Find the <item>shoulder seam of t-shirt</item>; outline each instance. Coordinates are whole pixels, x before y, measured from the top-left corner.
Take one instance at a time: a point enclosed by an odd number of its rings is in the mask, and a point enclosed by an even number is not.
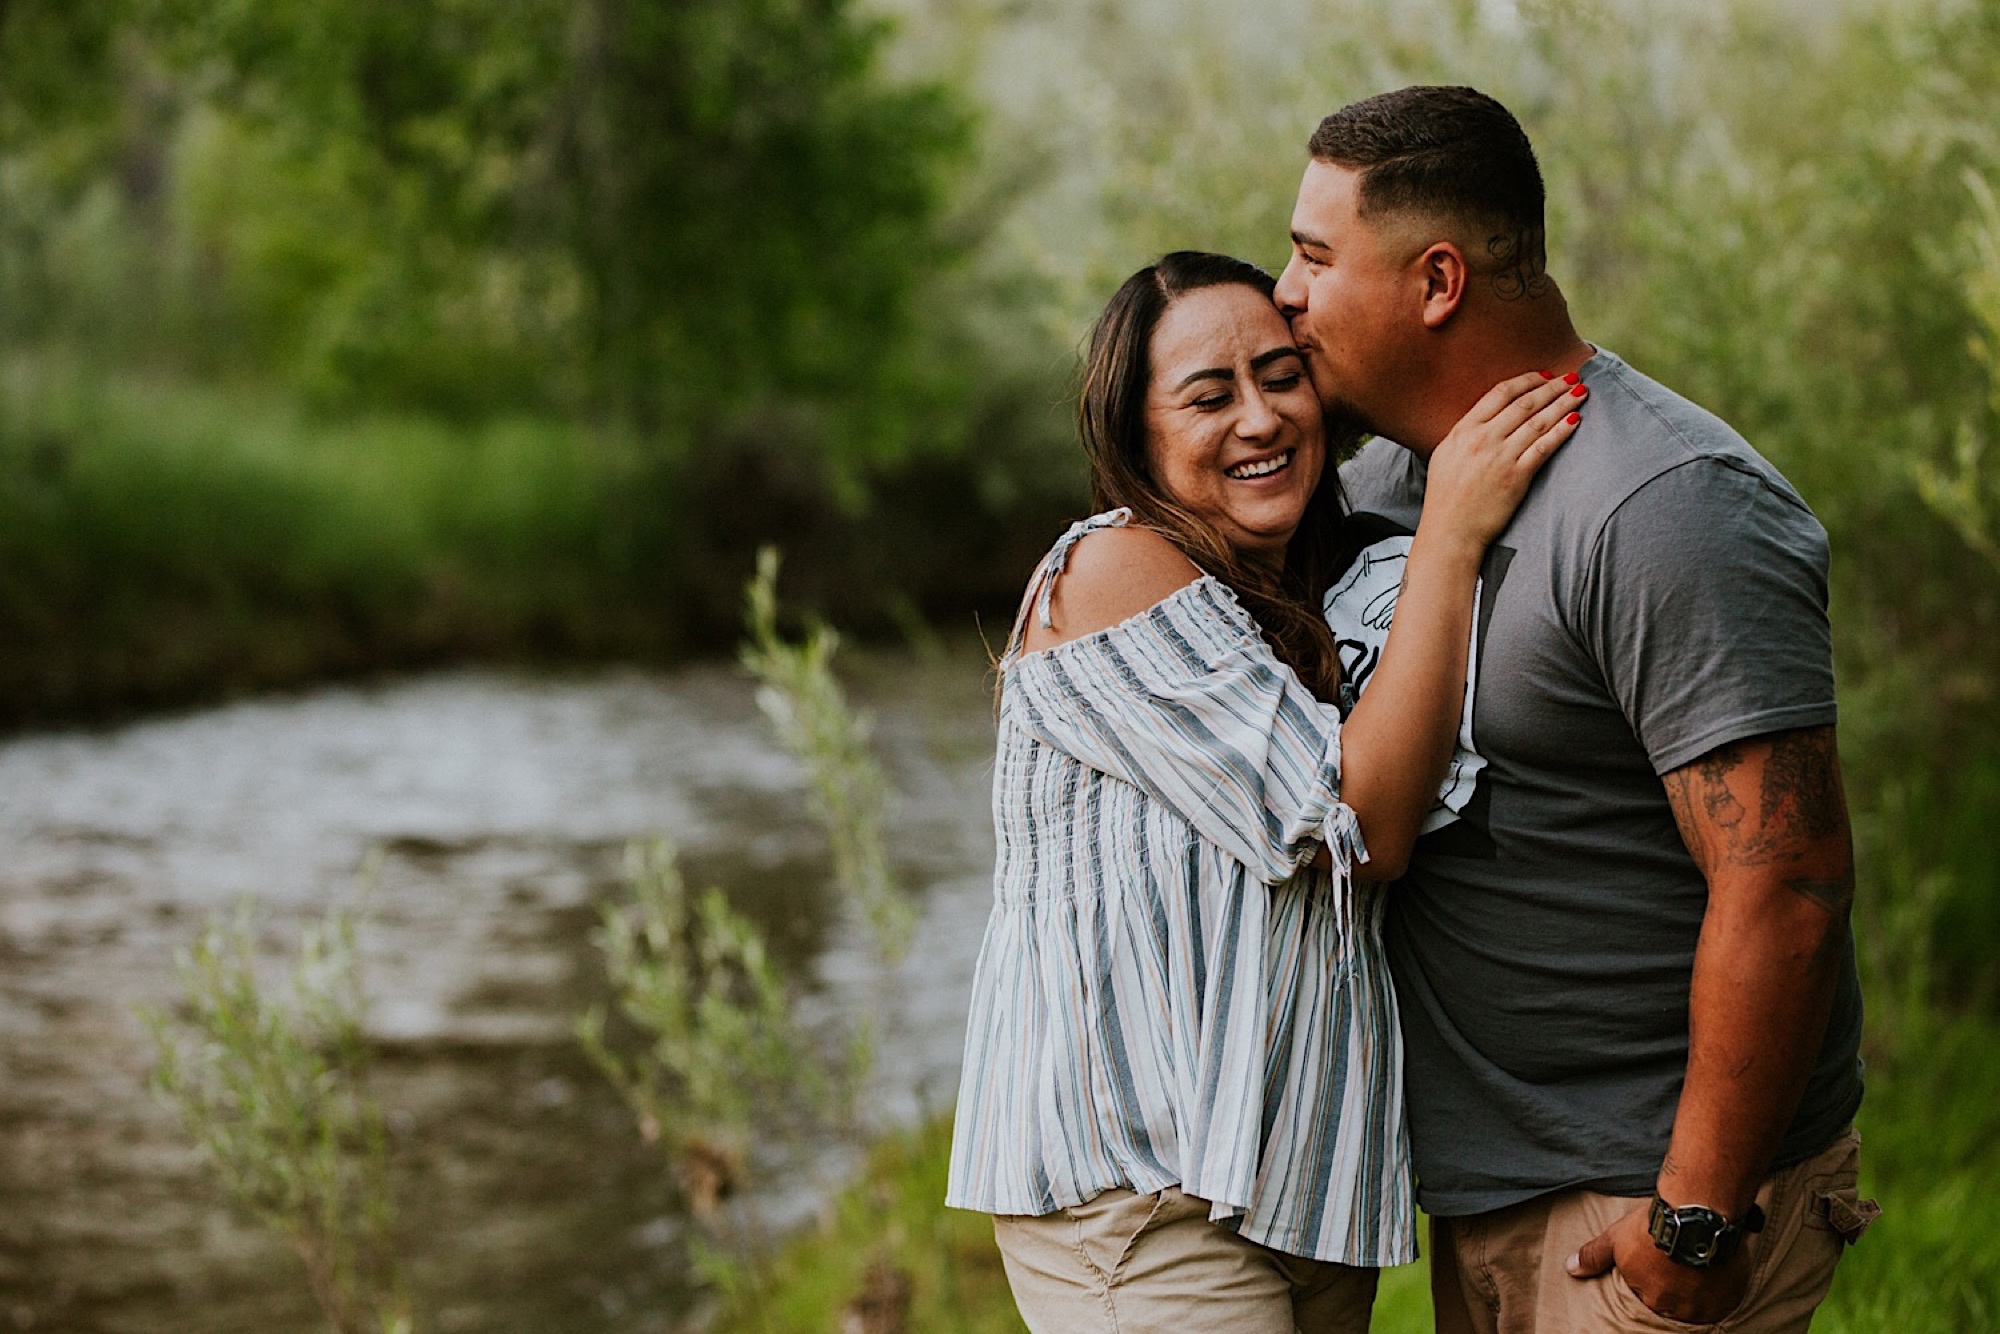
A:
[[[1593,573],[1598,570],[1602,546],[1609,528],[1625,507],[1653,485],[1691,466],[1712,464],[1751,482],[1778,501],[1817,521],[1801,497],[1775,485],[1759,471],[1727,455],[1705,450],[1662,467],[1633,486],[1599,520],[1587,553],[1585,570]],[[1564,628],[1574,634],[1582,615],[1579,600],[1592,580],[1587,577],[1573,582],[1570,607],[1565,608],[1569,624]],[[1685,437],[1675,430],[1676,437],[1686,443]]]

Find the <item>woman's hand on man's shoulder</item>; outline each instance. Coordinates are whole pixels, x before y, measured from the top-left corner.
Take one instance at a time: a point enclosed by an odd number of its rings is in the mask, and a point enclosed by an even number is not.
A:
[[[1023,647],[1031,653],[1112,627],[1145,611],[1200,577],[1201,572],[1171,541],[1152,529],[1134,526],[1097,529],[1081,538],[1070,552],[1065,571],[1055,580],[1050,609],[1053,628],[1046,628],[1031,614]]]

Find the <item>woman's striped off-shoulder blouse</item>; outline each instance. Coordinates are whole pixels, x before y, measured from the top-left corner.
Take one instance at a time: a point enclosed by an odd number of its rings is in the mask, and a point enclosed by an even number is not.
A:
[[[1174,1185],[1212,1204],[1212,1217],[1258,1243],[1301,1256],[1375,1267],[1414,1259],[1414,1207],[1401,1098],[1401,1045],[1380,932],[1380,889],[1353,883],[1347,866],[1362,853],[1353,812],[1338,801],[1339,715],[1316,700],[1274,655],[1228,586],[1204,576],[1127,622],[1032,655],[1020,652],[1018,629],[1004,659],[995,780],[996,898],[975,975],[947,1198],[950,1205],[1000,1214],[1046,1214],[1119,1186],[1150,1193]],[[1122,509],[1077,523],[1043,562],[1033,608],[1046,622],[1049,592],[1078,537],[1130,518]],[[1332,873],[1309,865],[1322,842],[1334,850]]]

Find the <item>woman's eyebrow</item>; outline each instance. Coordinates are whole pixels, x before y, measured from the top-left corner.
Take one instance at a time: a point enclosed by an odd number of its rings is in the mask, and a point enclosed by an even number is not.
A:
[[[1304,360],[1297,347],[1281,346],[1259,354],[1251,361],[1252,371],[1260,371],[1274,362],[1288,358]],[[1174,386],[1175,390],[1183,389],[1197,381],[1210,379],[1228,381],[1235,379],[1232,368],[1216,367],[1197,370],[1190,373]]]
[[[1177,391],[1200,380],[1211,379],[1230,381],[1234,379],[1233,369],[1224,367],[1200,369],[1189,374],[1174,386]]]

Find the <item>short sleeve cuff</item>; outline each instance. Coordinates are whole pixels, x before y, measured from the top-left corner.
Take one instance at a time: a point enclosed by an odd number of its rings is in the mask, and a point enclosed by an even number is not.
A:
[[[1723,746],[1752,737],[1805,728],[1835,725],[1838,705],[1831,701],[1765,710],[1724,720],[1648,754],[1655,772],[1661,775],[1682,767]]]

